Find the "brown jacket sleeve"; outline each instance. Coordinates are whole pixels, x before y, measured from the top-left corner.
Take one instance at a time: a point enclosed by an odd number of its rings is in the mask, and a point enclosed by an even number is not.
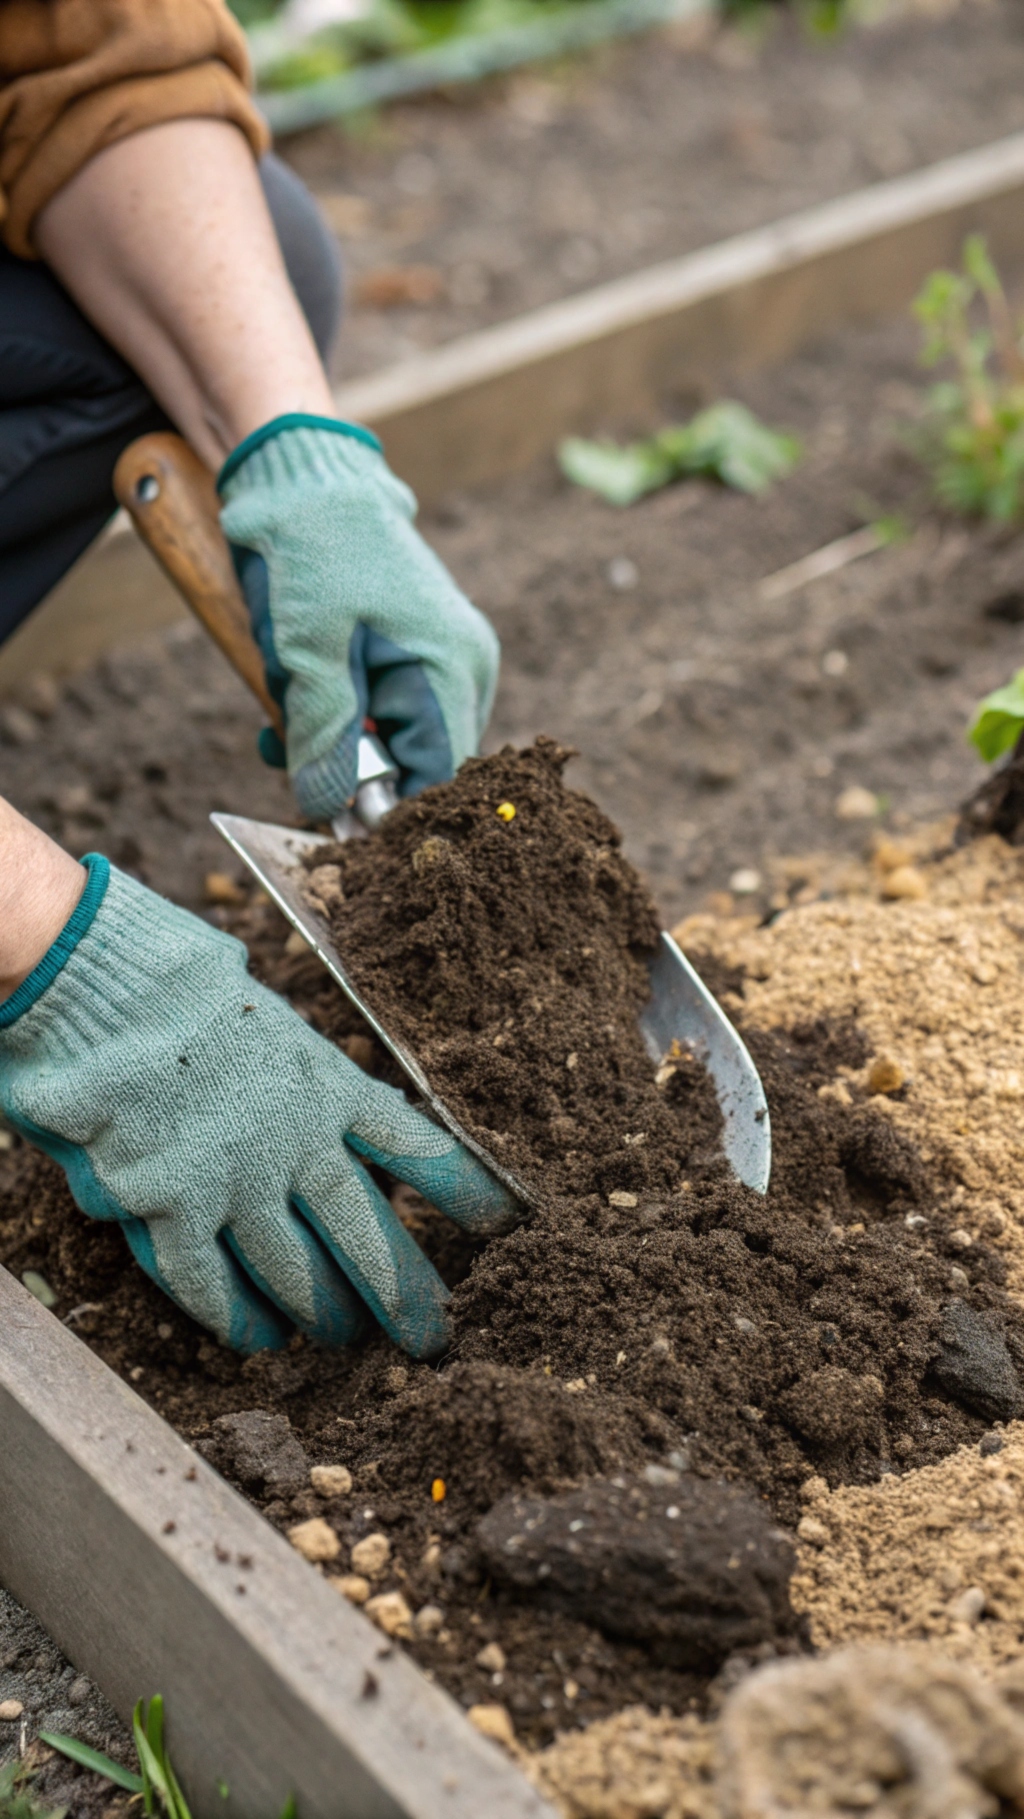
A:
[[[232,121],[245,133],[257,156],[267,148],[268,132],[249,96],[249,68],[244,35],[222,0],[0,0],[0,232],[9,249],[26,258],[36,257],[31,238],[34,218],[51,197],[100,149],[143,128],[181,117],[204,116]]]

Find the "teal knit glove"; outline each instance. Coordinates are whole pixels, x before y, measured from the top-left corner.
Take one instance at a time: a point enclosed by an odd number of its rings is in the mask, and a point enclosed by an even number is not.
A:
[[[137,1261],[175,1301],[237,1351],[283,1345],[294,1327],[328,1344],[345,1344],[361,1330],[368,1307],[393,1339],[419,1358],[435,1355],[447,1344],[446,1289],[357,1156],[389,1169],[471,1233],[488,1235],[515,1223],[520,1213],[507,1193],[449,1134],[409,1107],[400,1092],[372,1080],[306,1025],[282,999],[250,978],[243,945],[166,901],[92,855],[85,894],[57,942],[15,994],[0,1006],[0,1106],[9,1122],[63,1165],[77,1203],[88,1215],[120,1221]]]
[[[450,777],[477,746],[490,714],[500,653],[495,634],[413,527],[414,495],[389,471],[375,437],[356,426],[312,416],[279,417],[246,440],[231,454],[218,479],[224,532],[231,544],[273,696],[283,705],[287,728],[287,764],[301,811],[313,820],[331,819],[355,794],[358,738],[369,716],[399,767],[399,793],[406,796]]]

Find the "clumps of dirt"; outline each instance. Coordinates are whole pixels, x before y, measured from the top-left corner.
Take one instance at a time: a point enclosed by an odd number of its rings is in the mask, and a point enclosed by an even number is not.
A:
[[[632,1395],[672,1424],[690,1466],[702,1475],[743,1478],[755,1485],[786,1521],[798,1518],[799,1485],[815,1471],[835,1482],[871,1482],[896,1461],[895,1438],[913,1435],[913,1450],[901,1464],[925,1463],[984,1431],[984,1420],[948,1397],[930,1376],[951,1288],[949,1231],[915,1150],[884,1117],[819,1096],[841,1053],[860,1055],[856,1035],[806,1025],[787,1039],[747,1031],[772,1110],[775,1165],[766,1198],[745,1190],[725,1169],[664,1199],[641,1199],[636,1208],[605,1206],[596,1195],[541,1210],[530,1223],[486,1249],[455,1293],[453,1304],[460,1356],[498,1359],[523,1369],[547,1368],[599,1402],[613,1389]],[[1000,1287],[1000,1258],[992,1252],[964,1295],[986,1327],[1021,1356],[1021,1318]]]
[[[1017,1423],[984,1436],[979,1446],[962,1449],[940,1463],[901,1478],[887,1477],[875,1486],[829,1490],[820,1478],[804,1486],[806,1514],[799,1526],[799,1564],[792,1588],[794,1603],[806,1614],[814,1644],[823,1647],[856,1641],[927,1641],[987,1672],[1020,1658],[1024,1635],[1024,1425]]]
[[[930,1176],[935,1200],[921,1204],[923,1240],[932,1232],[936,1206],[947,1226],[942,1248],[968,1283],[976,1281],[979,1247],[1003,1253],[1013,1295],[1024,1294],[1024,1029],[1020,1009],[1024,977],[1024,852],[991,835],[951,851],[949,826],[915,840],[880,843],[873,860],[850,885],[853,893],[788,909],[763,929],[705,916],[689,919],[675,932],[697,965],[713,964],[743,984],[723,999],[742,1027],[787,1029],[798,1019],[854,1020],[867,1042],[866,1064],[838,1064],[825,1091],[852,1112],[868,1111],[914,1145]],[[888,896],[895,876],[912,872],[914,894]],[[885,1091],[871,1069],[883,1062],[890,1071]]]
[[[654,1467],[641,1479],[590,1480],[575,1490],[548,1499],[512,1494],[496,1502],[477,1527],[477,1543],[486,1569],[502,1584],[524,1597],[596,1625],[609,1635],[645,1645],[655,1658],[696,1672],[713,1673],[728,1656],[796,1635],[797,1625],[787,1591],[794,1557],[789,1536],[775,1525],[764,1505],[744,1487]]]
[[[626,1015],[635,1022],[652,925],[649,902],[589,804],[576,808],[560,781],[560,755],[544,747],[479,763],[446,835],[434,833],[446,792],[396,810],[409,897],[375,858],[392,823],[358,849],[368,931],[384,968],[390,919],[408,978],[420,980],[423,1025],[439,1039],[455,1012],[458,966],[425,987],[431,959],[455,900],[440,892],[431,911],[410,856],[435,836],[482,868],[484,881],[469,884],[443,854],[464,901],[475,1003],[504,1006],[539,1079],[544,1008],[486,933],[489,914],[501,923],[530,865],[547,884],[520,889],[550,1000],[568,1008],[583,995],[590,1084],[637,1134],[636,1098],[672,1122],[675,1174],[662,1122],[651,1168],[622,1176],[595,1134],[598,1175],[560,1155],[544,1097],[515,1047],[486,1128],[493,1133],[521,1097],[529,1143],[508,1158],[546,1184],[530,1221],[486,1246],[470,1243],[408,1189],[391,1184],[392,1203],[452,1285],[453,1350],[438,1368],[410,1362],[378,1332],[365,1345],[329,1354],[296,1337],[285,1351],[242,1361],[211,1340],[140,1274],[116,1229],[80,1218],[57,1167],[16,1140],[0,1157],[0,1258],[46,1277],[63,1318],[188,1437],[209,1450],[281,1530],[317,1519],[329,1583],[401,1600],[400,1633],[421,1663],[467,1707],[500,1697],[520,1737],[534,1742],[633,1702],[680,1712],[706,1696],[707,1678],[567,1606],[547,1609],[489,1573],[479,1523],[502,1497],[556,1501],[614,1481],[665,1491],[664,1512],[694,1479],[752,1486],[751,1509],[795,1525],[806,1479],[863,1486],[979,1442],[993,1416],[977,1390],[1015,1393],[1024,1351],[1021,1311],[1003,1290],[1003,1257],[976,1231],[963,1240],[960,1205],[897,1110],[913,1105],[914,1081],[884,1073],[887,1092],[868,1092],[877,1042],[857,1025],[855,1000],[834,1008],[826,987],[832,962],[821,905],[806,911],[785,1014],[745,1031],[771,1104],[775,1167],[766,1198],[740,1187],[715,1149],[701,1094],[682,1066],[661,1086],[636,1037],[637,1077],[615,1081],[628,1059]],[[362,1066],[395,1080],[395,1066],[269,905],[257,900],[231,918],[251,947],[254,969]],[[562,876],[573,876],[602,941],[583,941],[616,975],[612,1036],[556,918],[574,908]],[[770,985],[755,946],[751,979],[711,956],[702,962],[711,986],[735,1008]],[[312,1466],[345,1466],[352,1492],[328,1492],[323,1475],[300,1484],[299,1451]],[[579,1036],[558,1065],[567,1117],[585,1052]],[[528,845],[532,801],[560,847],[559,866]],[[772,1619],[768,1650],[799,1646],[786,1612]],[[496,815],[512,775],[522,786],[511,822]],[[484,816],[480,802],[489,764],[504,786]],[[577,871],[567,859],[566,817],[581,826]],[[378,1564],[369,1578],[356,1563],[371,1535]],[[630,1170],[649,1145],[620,1142]],[[732,1646],[724,1620],[708,1661]],[[986,915],[1012,913],[983,889]],[[892,996],[904,982],[879,965]]]
[[[879,1819],[985,1819],[1007,1807],[1014,1812],[1024,1811],[1024,1722],[999,1692],[956,1663],[894,1647],[841,1651],[826,1659],[772,1664],[747,1679],[733,1694],[722,1713],[717,1742],[720,1768],[716,1790],[723,1819],[805,1819],[805,1815],[868,1811]]]
[[[683,1049],[659,1069],[645,1050],[637,1019],[650,997],[647,963],[660,938],[656,908],[639,876],[623,857],[619,832],[589,798],[564,786],[561,773],[572,752],[542,737],[532,747],[466,762],[455,779],[397,807],[371,840],[350,842],[311,854],[308,892],[329,917],[339,951],[359,988],[383,1023],[406,1043],[461,1124],[542,1201],[561,1195],[667,1192],[714,1157],[721,1120],[713,1089]]]

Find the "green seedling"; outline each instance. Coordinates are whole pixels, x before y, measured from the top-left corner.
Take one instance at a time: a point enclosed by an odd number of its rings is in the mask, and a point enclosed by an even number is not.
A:
[[[801,445],[795,437],[766,427],[743,405],[727,399],[698,414],[686,425],[669,427],[650,438],[621,447],[611,442],[568,438],[561,443],[557,456],[563,473],[574,483],[596,493],[610,503],[624,507],[682,477],[699,476],[714,478],[730,488],[754,494],[790,472],[800,458]]]
[[[1001,282],[981,236],[971,235],[963,245],[963,271],[936,270],[928,279],[912,307],[925,332],[921,361],[930,366],[952,361],[958,376],[932,387],[928,395],[928,415],[922,430],[913,440],[931,470],[938,499],[954,511],[1004,522],[1024,517],[1024,324],[1015,322]]]
[[[79,1765],[107,1778],[120,1788],[133,1793],[142,1793],[143,1781],[140,1775],[116,1762],[105,1754],[78,1740],[60,1733],[41,1730],[38,1735],[41,1741]]]
[[[980,702],[968,727],[968,737],[985,761],[993,763],[1012,749],[1024,732],[1024,669],[1019,669],[1009,683],[993,691]]]
[[[0,1768],[0,1819],[66,1819],[67,1808],[52,1809],[39,1802],[32,1793],[30,1784],[34,1777],[32,1772],[21,1762],[14,1762]]]
[[[164,1737],[164,1703],[161,1695],[154,1695],[147,1703],[140,1699],[133,1713],[133,1732],[141,1773],[136,1773],[115,1762],[111,1758],[74,1738],[56,1732],[40,1731],[40,1740],[79,1765],[107,1778],[120,1788],[142,1797],[142,1810],[148,1819],[191,1819],[191,1814],[169,1758]],[[65,1819],[64,1812],[50,1814],[35,1805],[4,1806],[4,1777],[8,1771],[0,1771],[0,1819]],[[295,1796],[288,1795],[280,1819],[298,1819]],[[216,1791],[226,1800],[229,1794],[227,1783],[219,1780]]]

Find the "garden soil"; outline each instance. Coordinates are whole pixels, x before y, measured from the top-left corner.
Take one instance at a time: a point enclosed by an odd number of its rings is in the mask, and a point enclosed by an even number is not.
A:
[[[714,922],[705,969],[717,989],[740,1004],[772,1110],[776,1165],[766,1200],[739,1186],[719,1158],[674,1179],[632,1177],[630,1190],[578,1179],[547,1155],[551,1118],[517,1161],[549,1184],[530,1223],[482,1248],[462,1239],[405,1189],[394,1202],[453,1282],[454,1347],[439,1369],[409,1361],[383,1338],[334,1356],[297,1339],[287,1351],[240,1361],[204,1335],[137,1272],[117,1231],[80,1218],[54,1165],[16,1140],[0,1158],[0,1254],[12,1269],[44,1275],[63,1317],[285,1529],[319,1515],[339,1537],[329,1577],[366,1567],[365,1592],[400,1592],[409,1609],[398,1621],[419,1660],[468,1706],[500,1699],[523,1742],[545,1744],[557,1730],[636,1704],[682,1712],[703,1702],[712,1668],[801,1647],[799,1623],[785,1615],[748,1632],[744,1650],[703,1640],[701,1663],[667,1660],[635,1637],[585,1622],[578,1601],[525,1597],[494,1576],[480,1520],[507,1498],[528,1493],[552,1511],[580,1480],[637,1486],[637,1495],[685,1505],[690,1475],[752,1487],[747,1547],[759,1548],[765,1518],[791,1529],[805,1517],[805,1487],[869,1486],[987,1440],[992,1409],[942,1368],[951,1305],[967,1311],[969,1339],[1000,1351],[1013,1405],[1024,1355],[1022,1311],[1004,1287],[1004,1250],[979,1233],[963,1245],[956,1188],[886,1108],[906,1102],[859,1088],[880,1057],[846,1004],[802,1000],[763,1029],[747,1017],[769,967],[753,958],[746,983],[730,943],[800,944],[812,979],[819,974],[813,931],[835,903],[794,909],[759,934]],[[555,844],[566,876],[616,878],[595,947],[636,993],[633,969],[654,932],[648,902],[602,815],[562,787],[561,754],[549,744],[494,756],[404,810],[361,851],[391,851],[378,869],[353,858],[346,883],[380,904],[408,857],[407,904],[441,871],[456,892],[494,887],[505,903],[513,851],[523,906],[539,901]],[[288,991],[305,1017],[373,1068],[374,1042],[311,956],[302,955],[266,903],[236,913],[262,976]],[[938,863],[935,891],[948,875],[999,876],[997,841]],[[868,895],[880,949],[921,907]],[[345,1464],[353,1488],[325,1495],[302,1477],[313,1464]],[[511,956],[480,952],[482,1020]],[[414,870],[411,855],[444,838],[454,849],[445,866]],[[548,967],[574,940],[569,920],[553,957],[530,927],[530,947]],[[518,801],[514,821],[479,813],[484,798]],[[897,990],[918,991],[913,976],[886,973],[893,1016]],[[611,1563],[612,1584],[632,1570],[627,1557]],[[398,957],[407,935],[399,913],[392,935]],[[417,1633],[409,1613],[437,1611]]]
[[[391,1553],[369,1586],[441,1612],[406,1645],[466,1706],[501,1702],[522,1742],[534,1746],[630,1707],[699,1717],[718,1688],[767,1649],[793,1650],[824,1623],[804,1555],[793,1595],[799,1625],[742,1652],[712,1681],[559,1609],[516,1600],[482,1570],[477,1525],[494,1503],[526,1492],[556,1508],[582,1479],[664,1491],[666,1515],[686,1473],[750,1485],[768,1519],[790,1532],[809,1519],[803,1486],[822,1479],[840,1514],[813,1543],[843,1583],[845,1498],[913,1485],[920,1469],[952,1470],[1013,1419],[1012,1373],[1021,1371],[1022,1222],[1016,1125],[1024,1066],[1018,1034],[1021,853],[993,836],[953,851],[952,822],[920,836],[913,825],[966,797],[981,775],[961,736],[969,705],[1021,662],[1020,538],[951,524],[929,512],[897,431],[915,401],[914,333],[900,323],[837,338],[736,390],[764,415],[804,433],[808,459],[784,485],[753,501],[700,485],[675,488],[622,515],[560,485],[548,467],[450,506],[425,528],[501,629],[506,655],[492,741],[525,749],[547,728],[581,750],[566,773],[624,833],[611,870],[636,865],[728,1010],[743,1026],[771,1102],[776,1165],[767,1203],[735,1187],[692,1112],[677,1128],[695,1133],[681,1178],[586,1185],[565,1172],[567,1130],[549,1105],[537,1172],[553,1189],[531,1223],[483,1250],[400,1188],[394,1202],[453,1288],[457,1342],[441,1373],[409,1362],[381,1339],[336,1358],[296,1341],[286,1353],[241,1363],[200,1332],[134,1269],[117,1231],[81,1220],[54,1165],[16,1142],[0,1153],[0,1262],[41,1273],[57,1293],[56,1311],[284,1527],[322,1515],[339,1536],[327,1578],[337,1585],[359,1540],[384,1533]],[[287,787],[251,758],[256,714],[216,653],[186,628],[55,688],[40,678],[0,723],[0,788],[74,852],[97,849],[249,941],[255,969],[360,1063],[394,1080],[394,1067],[267,903],[236,877],[203,820],[212,807],[287,819]],[[758,580],[861,520],[869,509],[906,509],[912,537],[811,588],[767,605]],[[219,1419],[257,1410],[280,1420],[306,1465],[345,1463],[354,1489],[333,1499],[251,1457]],[[838,813],[854,784],[874,798],[868,820]],[[987,1358],[988,1386],[964,1378],[971,1349]]]
[[[335,378],[365,373],[452,338],[883,179],[892,178],[1024,128],[1024,29],[1013,0],[970,0],[950,6],[927,3],[873,8],[875,19],[831,36],[809,30],[794,8],[765,8],[741,30],[696,20],[583,57],[391,107],[374,120],[327,127],[284,142],[284,154],[312,185],[339,240],[349,280],[347,320],[335,351]]]

